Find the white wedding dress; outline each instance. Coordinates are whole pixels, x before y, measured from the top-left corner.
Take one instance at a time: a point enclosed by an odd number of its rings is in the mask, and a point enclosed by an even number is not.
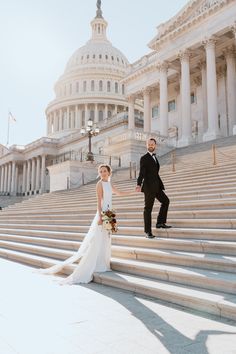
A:
[[[62,281],[63,284],[67,284],[88,283],[93,280],[93,272],[105,272],[110,270],[111,246],[111,237],[109,233],[102,225],[98,225],[98,212],[97,212],[87,233],[79,249],[76,254],[62,262],[46,269],[41,269],[39,273],[50,274],[54,274],[60,272],[66,265],[71,264],[79,260],[81,260],[71,275]],[[111,183],[102,181],[103,192],[102,209],[104,211],[112,208],[112,190]]]

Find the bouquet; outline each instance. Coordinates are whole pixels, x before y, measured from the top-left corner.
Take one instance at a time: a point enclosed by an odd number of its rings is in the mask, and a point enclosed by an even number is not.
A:
[[[115,219],[116,215],[114,211],[115,210],[111,210],[107,209],[106,211],[102,211],[102,216],[103,226],[104,228],[112,233],[116,233],[118,229],[117,228],[116,217]]]

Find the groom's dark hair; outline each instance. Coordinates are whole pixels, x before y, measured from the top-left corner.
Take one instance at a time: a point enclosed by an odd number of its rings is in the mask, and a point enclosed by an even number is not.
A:
[[[156,140],[157,139],[151,138],[147,140],[149,140],[154,141],[155,145],[157,143]]]

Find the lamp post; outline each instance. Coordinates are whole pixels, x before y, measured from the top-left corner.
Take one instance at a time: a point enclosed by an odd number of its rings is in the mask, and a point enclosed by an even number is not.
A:
[[[92,136],[94,136],[98,135],[100,131],[98,127],[96,127],[96,126],[90,118],[87,123],[87,127],[81,129],[81,133],[83,136],[87,134],[86,133],[88,134],[89,142],[89,150],[87,156],[87,161],[94,161],[94,157],[92,152],[91,149],[91,140]]]

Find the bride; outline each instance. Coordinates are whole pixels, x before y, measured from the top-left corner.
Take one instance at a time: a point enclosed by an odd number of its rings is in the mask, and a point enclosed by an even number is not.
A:
[[[124,192],[120,191],[112,185],[110,181],[111,172],[111,166],[103,164],[99,166],[98,171],[100,178],[96,186],[97,204],[97,212],[87,233],[77,253],[64,261],[49,268],[40,270],[41,273],[48,274],[54,274],[60,272],[66,265],[71,264],[79,260],[81,260],[71,275],[61,282],[64,284],[87,283],[93,280],[93,272],[105,272],[110,270],[111,246],[111,238],[108,230],[104,229],[102,218],[102,212],[112,208],[112,192],[119,196],[124,196],[134,194],[136,192]]]

